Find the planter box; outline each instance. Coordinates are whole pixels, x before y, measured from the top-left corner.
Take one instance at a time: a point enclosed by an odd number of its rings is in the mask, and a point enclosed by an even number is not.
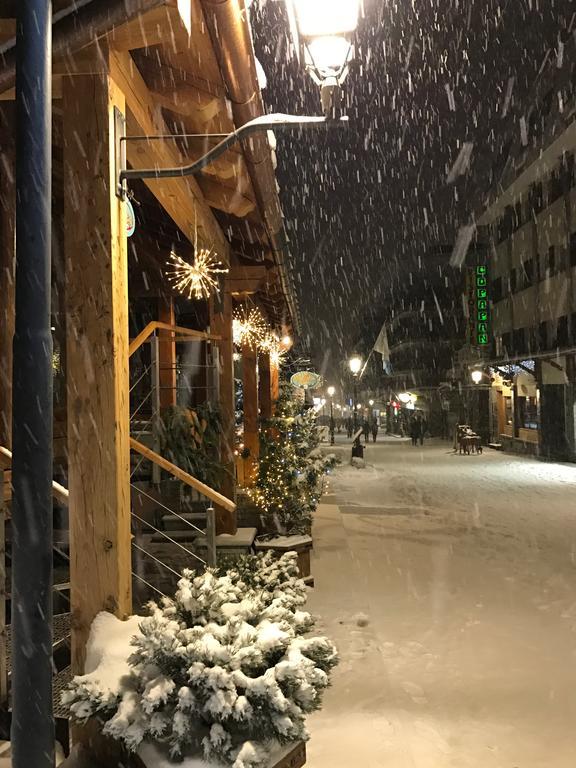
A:
[[[289,746],[278,750],[275,754],[267,768],[302,768],[306,762],[306,747],[304,742],[299,742]],[[137,762],[130,764],[130,768],[172,768],[176,768],[180,765],[186,766],[186,758],[183,764],[170,762],[167,758],[161,756],[153,747],[152,750],[146,752],[142,760],[136,758]],[[208,768],[211,764],[199,759],[192,761],[195,765],[199,763]],[[84,768],[84,766],[80,766],[77,768]]]
[[[279,554],[283,554],[287,552],[294,551],[298,554],[298,566],[300,571],[300,575],[309,586],[314,586],[314,580],[311,574],[311,567],[310,554],[313,547],[313,541],[311,536],[300,535],[290,536],[278,537],[264,541],[256,541],[254,546],[257,551],[271,550]]]
[[[306,747],[304,742],[296,744],[289,753],[270,766],[270,768],[300,768],[306,764]]]

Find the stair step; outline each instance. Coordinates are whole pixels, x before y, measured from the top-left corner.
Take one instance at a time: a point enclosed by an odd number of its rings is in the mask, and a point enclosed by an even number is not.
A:
[[[179,512],[178,517],[172,514],[166,514],[161,517],[164,530],[171,531],[184,530],[186,527],[181,520],[183,519],[197,527],[202,527],[202,524],[206,525],[206,516],[205,512]],[[194,534],[194,529],[190,527],[190,532]]]

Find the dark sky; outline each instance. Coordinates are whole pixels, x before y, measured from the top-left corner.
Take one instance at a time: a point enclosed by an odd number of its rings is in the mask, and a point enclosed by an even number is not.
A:
[[[556,57],[559,43],[574,35],[576,3],[571,0],[366,0],[357,35],[357,60],[346,84],[350,128],[321,135],[278,136],[278,175],[303,323],[303,336],[317,365],[332,369],[355,348],[370,347],[379,324],[409,283],[411,270],[426,269],[426,251],[439,244],[451,244],[459,225],[465,223],[491,184],[491,168],[511,135],[519,134],[519,119],[530,107],[534,82],[546,57]],[[256,51],[269,81],[264,96],[270,111],[319,114],[319,93],[291,54],[284,0],[257,0],[253,17]],[[469,172],[448,186],[447,177],[465,141],[474,144]]]

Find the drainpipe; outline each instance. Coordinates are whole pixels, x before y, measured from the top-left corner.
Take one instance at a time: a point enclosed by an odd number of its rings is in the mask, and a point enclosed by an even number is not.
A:
[[[16,66],[16,286],[13,374],[13,394],[12,629],[12,693],[13,711],[11,731],[13,768],[52,768],[54,764],[54,724],[52,708],[52,423],[52,341],[50,321],[51,235],[51,42],[52,0],[27,0],[18,4]]]
[[[257,76],[254,52],[245,0],[201,0],[206,20],[231,102],[235,126],[238,128],[256,117],[263,115],[265,111]],[[255,135],[243,143],[245,161],[265,224],[279,270],[283,289],[294,326],[298,330],[298,313],[284,263],[285,244],[286,239],[269,144],[266,135]]]

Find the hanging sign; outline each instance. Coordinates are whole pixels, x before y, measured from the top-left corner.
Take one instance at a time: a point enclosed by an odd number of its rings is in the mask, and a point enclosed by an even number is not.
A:
[[[293,387],[308,390],[318,389],[322,384],[322,377],[317,373],[309,371],[301,371],[292,375],[290,382]]]
[[[131,237],[134,234],[136,226],[136,221],[134,209],[132,204],[130,200],[126,198],[125,202],[126,210],[126,233],[127,237]]]

